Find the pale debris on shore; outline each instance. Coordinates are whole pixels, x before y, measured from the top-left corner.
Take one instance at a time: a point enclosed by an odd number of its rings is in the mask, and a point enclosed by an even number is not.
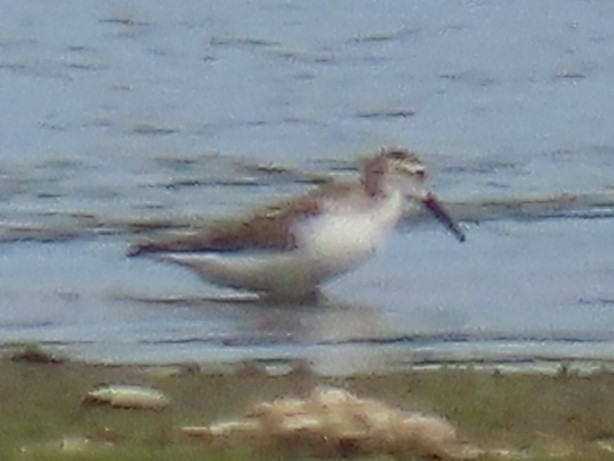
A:
[[[108,405],[116,408],[147,409],[160,410],[169,407],[171,402],[163,393],[157,390],[146,387],[134,385],[102,385],[87,393],[82,402],[83,405]]]
[[[399,453],[462,459],[478,457],[481,451],[461,442],[453,425],[441,417],[399,410],[372,399],[361,399],[342,389],[318,387],[306,400],[283,398],[257,404],[248,411],[244,419],[199,427],[182,427],[182,433],[200,439],[206,443],[228,445],[239,443],[261,446],[271,445],[283,448],[305,448],[319,455],[338,456],[354,454]]]

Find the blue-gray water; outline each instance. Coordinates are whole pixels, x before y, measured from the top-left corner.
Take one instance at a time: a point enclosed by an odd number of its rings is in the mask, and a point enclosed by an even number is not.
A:
[[[614,360],[614,28],[614,3],[604,0],[497,1],[183,2],[44,2],[1,2],[0,32],[0,343],[41,342],[89,360],[230,362],[246,359],[308,358],[320,371],[339,372],[474,358],[487,361]],[[215,302],[207,298],[233,294],[206,284],[181,269],[123,256],[128,245],[169,227],[203,223],[208,218],[240,213],[251,205],[306,191],[319,175],[351,175],[357,158],[383,145],[411,146],[430,163],[433,185],[467,229],[468,241],[462,246],[429,220],[408,220],[371,263],[327,286],[328,305],[315,308],[261,306],[243,302]]]

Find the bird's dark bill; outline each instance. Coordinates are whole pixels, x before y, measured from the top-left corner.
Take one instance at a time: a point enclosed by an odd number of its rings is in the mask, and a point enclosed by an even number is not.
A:
[[[466,238],[464,232],[456,221],[455,222],[439,201],[433,194],[429,194],[423,201],[425,207],[461,242],[464,242]]]

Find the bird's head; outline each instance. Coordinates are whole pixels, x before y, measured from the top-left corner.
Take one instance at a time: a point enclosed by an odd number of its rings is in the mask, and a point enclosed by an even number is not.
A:
[[[427,185],[427,170],[424,164],[416,154],[406,149],[398,148],[388,148],[380,150],[377,155],[367,160],[364,165],[363,176],[363,182],[367,193],[373,196],[384,196],[393,191],[399,191],[407,198],[420,203],[438,219],[461,242],[465,240],[464,232],[452,218]]]

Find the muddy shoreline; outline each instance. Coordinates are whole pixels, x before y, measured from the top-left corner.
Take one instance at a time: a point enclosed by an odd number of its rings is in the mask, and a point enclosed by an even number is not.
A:
[[[302,361],[274,371],[253,362],[246,362],[226,369],[201,367],[193,364],[148,366],[81,363],[31,348],[4,354],[0,360],[1,426],[7,428],[0,435],[0,454],[3,459],[65,459],[67,453],[75,452],[88,459],[142,459],[144,453],[151,459],[200,459],[204,456],[226,459],[240,453],[243,459],[270,458],[270,454],[239,447],[220,451],[189,440],[180,431],[181,426],[196,426],[241,417],[249,406],[281,397],[304,398],[318,386],[331,386],[399,408],[442,416],[456,426],[462,439],[491,452],[485,459],[573,459],[580,454],[596,459],[612,459],[614,448],[614,374],[604,369],[583,373],[563,365],[557,373],[512,372],[496,369],[479,369],[469,364],[418,370],[336,377],[318,376]],[[157,389],[170,398],[171,406],[162,411],[119,409],[108,406],[83,406],[83,401],[87,393],[101,384],[137,385]],[[309,459],[310,453],[275,453],[278,459]]]

